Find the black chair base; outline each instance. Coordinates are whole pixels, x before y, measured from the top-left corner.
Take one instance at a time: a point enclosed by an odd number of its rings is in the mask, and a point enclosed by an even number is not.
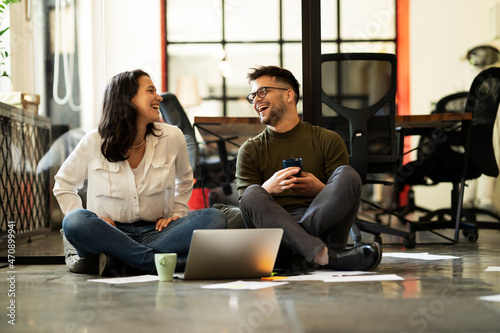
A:
[[[407,199],[408,201],[406,205],[394,208],[389,212],[384,211],[376,214],[375,219],[380,224],[382,221],[380,217],[387,214],[396,213],[397,215],[405,217],[411,213],[418,212],[424,213],[428,213],[432,212],[429,209],[416,205],[414,191],[410,188],[407,195]],[[407,222],[403,219],[399,219],[402,224]],[[393,202],[397,202],[395,199]]]
[[[462,209],[461,215],[461,219],[459,226],[463,236],[470,242],[476,242],[478,239],[478,229],[493,229],[500,230],[500,216],[490,211],[477,208],[469,208],[467,209]],[[456,222],[453,221],[451,209],[438,209],[440,210],[433,211],[420,218],[418,222],[411,226],[409,232],[412,233],[419,231],[423,231],[427,229],[446,229],[455,228]],[[478,221],[478,215],[485,215],[495,220],[493,221]]]

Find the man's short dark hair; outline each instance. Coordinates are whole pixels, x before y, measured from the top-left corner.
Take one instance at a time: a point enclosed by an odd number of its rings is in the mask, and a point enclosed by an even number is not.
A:
[[[296,99],[295,97],[295,102],[298,103],[299,95],[299,91],[300,85],[294,76],[289,70],[276,66],[262,66],[255,68],[251,68],[251,70],[248,74],[247,77],[250,82],[254,81],[263,76],[267,76],[274,77],[278,81],[287,84],[291,86],[295,93]]]

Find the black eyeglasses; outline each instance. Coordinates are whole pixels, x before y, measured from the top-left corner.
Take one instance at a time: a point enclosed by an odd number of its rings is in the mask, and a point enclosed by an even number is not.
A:
[[[258,96],[261,98],[263,98],[267,95],[268,91],[268,89],[273,89],[288,90],[288,88],[271,87],[263,86],[265,87],[260,87],[256,92],[252,93],[251,93],[247,96],[247,100],[250,104],[254,104],[255,102],[255,97]]]

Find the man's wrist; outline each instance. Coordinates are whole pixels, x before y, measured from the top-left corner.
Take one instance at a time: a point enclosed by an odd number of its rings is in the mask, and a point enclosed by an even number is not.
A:
[[[260,186],[270,194],[272,194],[272,193],[268,187],[267,185],[266,187],[266,183],[265,183]]]

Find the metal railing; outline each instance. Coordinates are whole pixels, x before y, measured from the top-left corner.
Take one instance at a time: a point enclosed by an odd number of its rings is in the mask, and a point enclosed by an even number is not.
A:
[[[0,103],[0,246],[5,243],[8,229],[14,227],[17,235],[29,237],[34,234],[50,232],[50,180],[48,171],[37,172],[37,165],[41,158],[48,150],[50,145],[51,129],[50,120],[27,111],[16,108],[6,104]]]

